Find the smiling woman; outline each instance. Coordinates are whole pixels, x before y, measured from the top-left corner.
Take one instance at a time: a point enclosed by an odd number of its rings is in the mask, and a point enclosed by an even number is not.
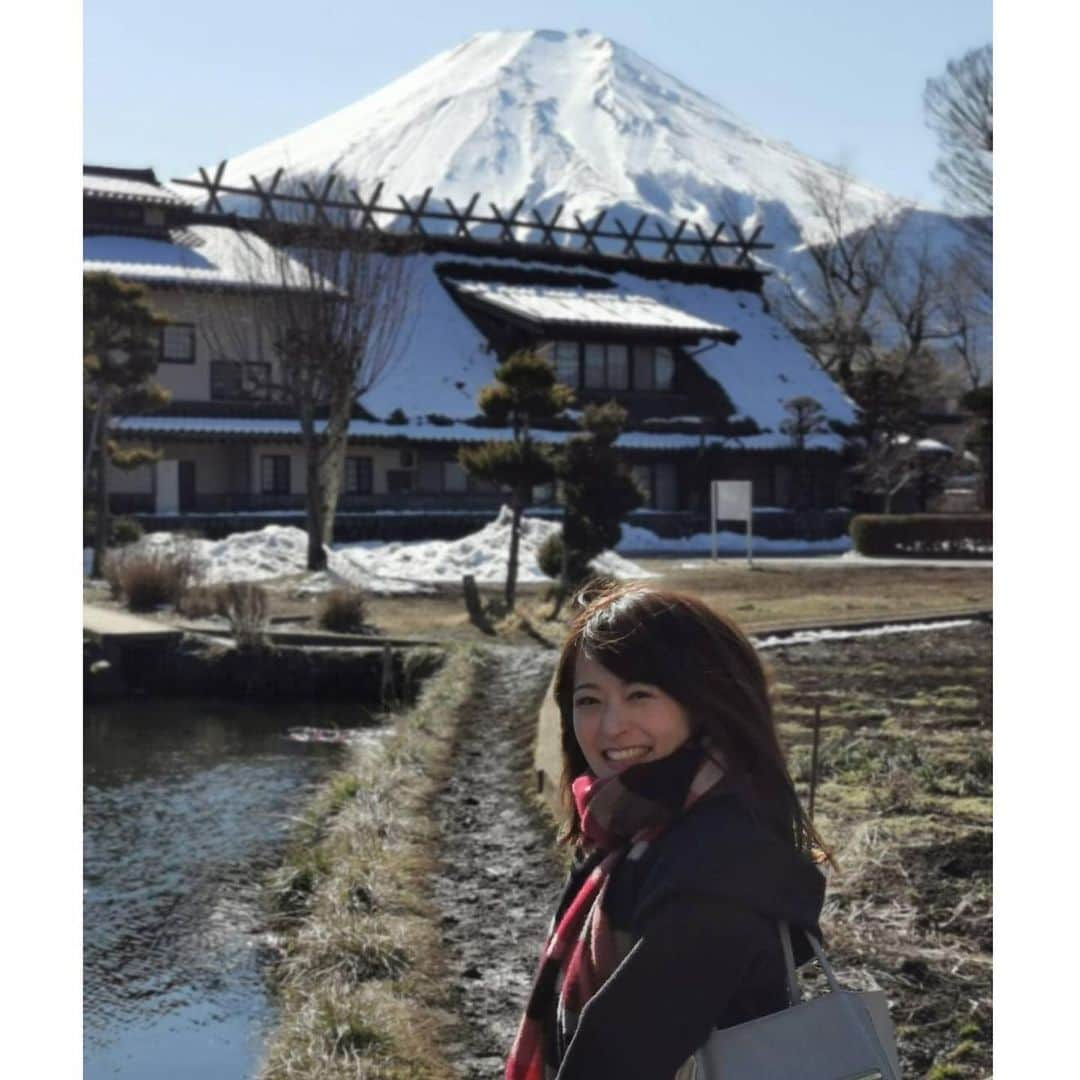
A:
[[[676,1080],[693,1075],[692,1056],[714,1028],[730,1027],[782,1009],[787,1005],[786,971],[779,930],[782,921],[820,937],[817,923],[826,883],[813,858],[822,848],[797,799],[777,736],[765,674],[752,645],[736,626],[695,597],[632,583],[603,591],[585,604],[573,622],[558,665],[554,690],[561,716],[565,826],[562,839],[573,846],[574,861],[506,1069],[507,1080],[599,1079]],[[810,951],[803,934],[797,934],[796,962],[808,959]]]
[[[575,736],[592,772],[599,778],[612,775],[635,764],[666,757],[687,741],[692,732],[687,712],[675,699],[656,686],[640,682],[625,682],[588,654],[579,651],[575,663],[573,698],[573,721]]]

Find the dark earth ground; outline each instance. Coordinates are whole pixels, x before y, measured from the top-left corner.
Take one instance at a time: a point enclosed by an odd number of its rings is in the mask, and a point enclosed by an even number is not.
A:
[[[775,675],[780,728],[802,796],[807,799],[812,718],[818,705],[822,716],[815,822],[841,865],[830,881],[823,924],[828,950],[842,981],[853,987],[881,986],[889,995],[905,1076],[939,1080],[991,1076],[991,628],[986,623],[966,627],[769,649],[764,653]],[[433,885],[462,1019],[461,1046],[451,1054],[469,1080],[500,1077],[563,876],[551,828],[529,793],[532,777],[531,748],[534,719],[553,667],[554,652],[529,646],[487,650],[482,693],[455,749],[453,776],[433,808],[447,858]]]

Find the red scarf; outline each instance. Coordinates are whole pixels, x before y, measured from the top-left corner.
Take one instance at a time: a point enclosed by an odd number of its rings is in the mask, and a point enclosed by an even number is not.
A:
[[[574,1034],[583,1008],[623,959],[633,943],[613,932],[604,906],[613,871],[627,858],[638,859],[671,822],[714,786],[724,774],[715,751],[706,752],[700,744],[688,743],[669,756],[600,780],[588,772],[574,779],[572,791],[582,828],[585,850],[598,860],[557,922],[553,921],[525,1012],[506,1065],[505,1080],[552,1080]]]

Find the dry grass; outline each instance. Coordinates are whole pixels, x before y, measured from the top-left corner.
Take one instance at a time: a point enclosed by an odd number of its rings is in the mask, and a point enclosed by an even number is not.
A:
[[[772,563],[761,560],[752,570],[743,565],[697,563],[690,569],[673,560],[638,560],[645,570],[663,573],[665,587],[692,591],[720,610],[726,611],[748,629],[769,623],[840,618],[868,618],[906,613],[913,614],[992,605],[992,571],[991,567],[903,566],[878,566],[861,563]]]
[[[880,617],[992,606],[992,570],[988,567],[884,567],[861,564],[758,564],[753,570],[737,565],[698,563],[688,570],[676,559],[636,559],[643,568],[660,576],[652,580],[666,587],[694,592],[747,628],[792,621]],[[385,633],[454,640],[484,641],[485,634],[469,622],[460,588],[443,586],[435,596],[370,597],[369,619]],[[560,642],[572,609],[566,604],[559,620],[550,620],[549,585],[520,586],[516,613],[550,643]],[[500,640],[525,644],[534,635],[522,626],[495,626]],[[499,587],[481,587],[488,608],[497,607]]]
[[[295,832],[285,866],[273,886],[284,952],[275,972],[280,1001],[278,1024],[268,1043],[260,1076],[265,1080],[339,1080],[362,1077],[366,1080],[446,1080],[456,1074],[444,1053],[452,1026],[438,934],[425,895],[427,877],[433,865],[432,827],[424,809],[446,777],[457,721],[474,692],[476,655],[465,649],[453,651],[443,669],[427,684],[417,705],[396,719],[394,729],[380,744],[357,751],[348,768],[326,784]]]
[[[985,626],[939,632],[853,641],[837,646],[794,647],[768,653],[779,687],[781,733],[800,792],[806,797],[813,707],[821,706],[822,726],[815,822],[835,852],[840,869],[831,875],[823,921],[828,950],[843,983],[859,987],[876,985],[888,992],[906,1077],[980,1079],[990,1075],[992,1038],[991,833],[992,799],[990,633]]]
[[[696,559],[688,569],[686,559],[636,559],[663,586],[692,592],[734,617],[746,630],[803,620],[824,621],[835,618],[872,618],[992,606],[992,567],[881,566],[863,563],[793,563],[759,562],[752,571],[744,565]],[[460,585],[440,585],[430,595],[368,596],[364,618],[369,628],[383,634],[451,642],[485,642],[494,637],[507,644],[530,644],[538,638],[556,646],[562,639],[572,609],[566,604],[559,619],[551,620],[550,584],[519,585],[515,617],[500,617],[502,584],[480,585],[489,624],[487,632],[469,621]],[[296,596],[276,589],[271,592],[271,616],[317,619],[319,598]]]
[[[367,603],[366,594],[360,589],[349,585],[329,590],[319,601],[316,613],[316,620],[319,626],[332,632],[349,633],[360,633],[366,628],[367,612]]]
[[[173,553],[138,548],[112,551],[105,560],[104,573],[114,598],[122,599],[130,610],[136,612],[149,612],[166,605],[177,605],[185,593],[197,580],[197,567],[191,554],[180,547]]]

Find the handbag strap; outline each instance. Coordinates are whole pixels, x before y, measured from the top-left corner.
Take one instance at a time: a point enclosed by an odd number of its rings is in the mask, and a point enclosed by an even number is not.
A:
[[[797,1005],[804,999],[796,973],[790,927],[786,921],[780,920],[778,925],[787,978],[789,1000],[792,1005]],[[809,943],[816,959],[825,974],[830,990],[838,993],[841,989],[833,970],[827,959],[820,943],[816,937],[806,929],[801,930]]]

